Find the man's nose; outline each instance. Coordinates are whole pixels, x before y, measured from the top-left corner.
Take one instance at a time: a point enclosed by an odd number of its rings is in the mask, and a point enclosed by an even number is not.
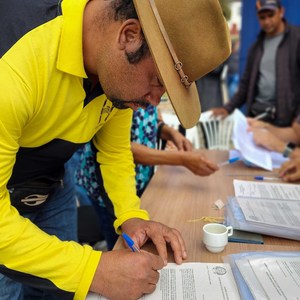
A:
[[[166,88],[162,87],[158,89],[155,89],[157,90],[151,92],[147,98],[147,100],[151,105],[156,106],[160,103],[162,95],[164,94],[165,90],[165,89]]]

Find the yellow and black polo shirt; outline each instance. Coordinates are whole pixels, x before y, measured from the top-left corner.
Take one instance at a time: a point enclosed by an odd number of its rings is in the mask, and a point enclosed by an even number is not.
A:
[[[0,82],[1,86],[0,95],[0,240],[0,268],[13,278],[54,290],[63,299],[84,299],[87,293],[101,254],[87,246],[81,246],[73,242],[63,242],[44,233],[28,220],[21,217],[16,209],[11,205],[7,186],[21,183],[29,179],[49,175],[58,176],[64,164],[78,147],[93,138],[93,143],[98,151],[97,158],[105,190],[113,205],[116,216],[116,229],[126,220],[133,217],[148,219],[147,213],[140,209],[140,202],[135,193],[134,165],[130,148],[130,130],[132,114],[131,110],[120,110],[113,108],[111,103],[102,92],[100,85],[90,93],[88,88],[87,79],[83,63],[82,44],[82,25],[83,13],[87,0],[42,1],[28,0],[10,0],[0,2]]]

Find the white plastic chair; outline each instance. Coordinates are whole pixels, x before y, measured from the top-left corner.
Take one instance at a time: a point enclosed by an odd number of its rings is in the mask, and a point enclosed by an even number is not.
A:
[[[234,121],[233,113],[224,119],[211,117],[212,113],[210,110],[201,114],[200,120],[198,124],[197,123],[198,132],[202,132],[203,138],[205,144],[204,146],[202,141],[202,146],[208,149],[229,150],[231,147],[231,140]]]

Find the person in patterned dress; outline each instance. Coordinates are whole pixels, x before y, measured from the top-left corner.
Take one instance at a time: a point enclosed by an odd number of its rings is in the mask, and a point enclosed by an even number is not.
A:
[[[191,142],[175,129],[165,124],[160,118],[157,107],[150,105],[145,109],[137,109],[133,114],[131,132],[131,146],[135,163],[137,195],[141,196],[146,188],[154,173],[154,167],[157,165],[183,165],[197,175],[206,176],[211,174],[218,170],[218,166],[214,163],[208,160],[198,152],[193,152],[192,146]],[[105,192],[100,189],[98,172],[99,168],[96,159],[92,144],[88,143],[75,154],[80,157],[75,172],[75,180],[79,193],[79,201],[86,203],[86,198],[90,199],[96,210],[100,218],[100,225],[107,243],[108,250],[112,249],[118,237],[113,227],[114,217],[113,213],[106,208],[110,204],[106,202]],[[159,143],[162,143],[170,140],[177,150],[164,151],[159,149]],[[86,190],[86,195],[82,195],[82,189]]]

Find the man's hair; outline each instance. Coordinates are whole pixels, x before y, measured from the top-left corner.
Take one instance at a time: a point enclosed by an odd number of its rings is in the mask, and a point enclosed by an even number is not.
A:
[[[116,21],[124,21],[128,19],[137,19],[138,21],[138,16],[136,10],[134,6],[133,0],[113,0],[110,5],[111,5],[113,15],[110,17]],[[142,34],[142,44],[138,50],[134,52],[129,52],[131,53],[126,52],[126,55],[129,63],[134,64],[135,64],[139,63],[142,59],[147,57],[150,53],[149,48],[146,41],[143,32]]]
[[[111,6],[114,12],[114,20],[117,21],[124,21],[128,19],[138,19],[138,16],[135,9],[133,2],[133,0],[114,0],[112,1],[111,2]]]

